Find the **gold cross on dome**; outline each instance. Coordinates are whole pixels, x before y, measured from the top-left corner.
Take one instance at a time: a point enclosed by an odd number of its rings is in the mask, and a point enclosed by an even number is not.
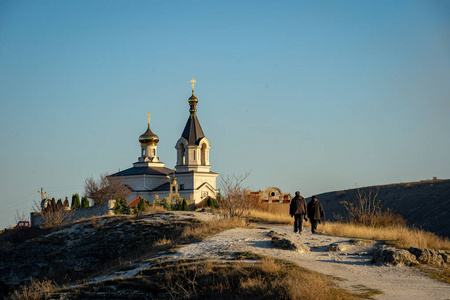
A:
[[[190,81],[192,84],[192,90],[194,90],[194,86],[196,82],[193,77],[191,81]]]
[[[150,117],[151,115],[149,111],[146,115],[147,115],[148,119],[148,124],[150,124]]]

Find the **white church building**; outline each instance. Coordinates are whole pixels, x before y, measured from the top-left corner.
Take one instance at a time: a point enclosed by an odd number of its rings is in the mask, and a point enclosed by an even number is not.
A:
[[[188,100],[190,108],[189,111],[190,114],[185,127],[180,137],[175,146],[177,155],[177,163],[174,170],[166,167],[164,163],[160,161],[157,155],[157,145],[159,141],[159,137],[150,129],[150,114],[148,114],[148,128],[139,138],[141,149],[141,154],[137,162],[133,163],[133,167],[108,176],[110,180],[120,180],[129,188],[130,192],[129,201],[139,196],[151,202],[165,198],[169,200],[180,198],[187,198],[188,202],[197,204],[208,196],[216,198],[218,191],[216,188],[216,179],[218,174],[210,171],[211,167],[209,158],[210,144],[203,131],[196,113],[196,108],[198,101],[194,94],[194,86],[195,80],[192,78],[192,95]]]

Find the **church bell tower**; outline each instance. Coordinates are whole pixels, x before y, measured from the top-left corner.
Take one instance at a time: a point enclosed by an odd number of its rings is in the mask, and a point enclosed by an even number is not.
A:
[[[196,81],[192,78],[192,96],[188,99],[189,107],[189,117],[181,136],[177,142],[175,147],[177,151],[177,165],[175,166],[179,187],[178,192],[181,196],[193,200],[196,204],[208,197],[216,198],[218,192],[216,189],[216,179],[218,174],[210,171],[211,168],[209,156],[210,144],[209,140],[206,138],[196,114],[197,110],[198,99],[194,94],[194,85]]]
[[[188,101],[190,108],[189,110],[190,114],[182,134],[175,147],[177,151],[177,161],[176,170],[179,172],[194,171],[207,172],[211,169],[209,157],[210,144],[203,131],[196,113],[197,111],[196,107],[198,102],[197,98],[194,94],[194,85],[196,81],[193,79],[191,80],[192,86],[192,94]]]

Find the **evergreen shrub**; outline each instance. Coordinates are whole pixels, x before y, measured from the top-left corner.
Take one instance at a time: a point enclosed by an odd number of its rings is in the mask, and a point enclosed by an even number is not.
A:
[[[89,207],[90,205],[90,203],[88,199],[86,198],[88,197],[82,197],[81,203],[81,207],[83,208],[85,207]]]
[[[114,213],[117,214],[132,214],[131,207],[128,206],[128,202],[127,199],[124,199],[120,197],[117,197],[114,208]]]
[[[72,201],[71,205],[72,209],[76,209],[81,207],[81,204],[79,195],[76,193],[72,195]]]
[[[217,203],[216,199],[215,199],[211,197],[207,197],[203,205],[203,207],[217,208],[219,207]]]
[[[171,206],[166,198],[161,198],[163,199],[154,202],[154,203],[156,206],[160,206],[164,208],[164,209],[168,211],[172,210],[171,207]]]
[[[141,212],[145,210],[145,206],[146,206],[145,200],[141,198],[141,199],[137,207],[137,212]]]

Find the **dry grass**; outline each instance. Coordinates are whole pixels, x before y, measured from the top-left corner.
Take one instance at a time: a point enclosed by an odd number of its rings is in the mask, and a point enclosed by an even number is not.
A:
[[[285,203],[283,204],[260,203],[255,204],[257,205],[253,205],[253,208],[257,210],[265,211],[271,213],[276,214],[289,216],[289,212],[290,204]]]
[[[442,266],[438,268],[433,266],[422,265],[421,267],[424,272],[431,277],[435,279],[445,283],[450,284],[450,267],[446,266]]]
[[[267,211],[257,210],[250,210],[248,214],[251,220],[255,220],[270,223],[289,224],[293,224],[294,219],[289,216],[291,215],[287,214],[280,214]]]
[[[170,239],[166,239],[168,238],[164,237],[158,240],[154,243],[154,246],[158,247],[159,246],[164,246],[172,244],[172,240]]]
[[[398,247],[403,248],[415,247],[422,248],[446,250],[450,250],[450,240],[447,238],[442,238],[430,232],[403,226],[391,227],[373,227],[344,223],[337,223],[325,222],[320,229],[325,233],[330,235],[379,240],[384,240],[392,243]]]
[[[47,299],[55,292],[60,288],[52,281],[48,280],[38,281],[40,280],[31,279],[30,283],[22,286],[17,290],[13,292],[8,295],[8,299],[13,300],[32,300]]]
[[[166,211],[163,206],[152,205],[154,206],[146,206],[144,211],[145,212],[141,213],[145,215],[158,213]]]
[[[290,217],[289,212],[289,204],[280,204],[258,203],[253,203],[251,209],[246,212],[249,217],[251,221],[252,220],[270,223],[289,224],[293,224],[293,218]]]
[[[217,219],[212,221],[193,224],[185,226],[182,233],[182,237],[186,240],[192,240],[201,239],[212,234],[228,229],[239,227],[244,228],[249,228],[249,225],[243,220],[239,218],[226,218],[222,219]]]
[[[335,283],[330,278],[318,273],[300,267],[288,262],[265,257],[253,264],[242,262],[233,263],[207,262],[181,262],[174,265],[162,266],[165,273],[164,282],[159,283],[163,290],[167,291],[171,299],[190,298],[243,299],[356,299],[359,295],[351,294],[337,288]],[[147,275],[157,274],[160,270],[153,270]],[[155,278],[149,278],[151,282]]]
[[[240,279],[239,286],[247,295],[254,295],[268,298],[305,299],[351,299],[356,297],[336,288],[334,283],[328,278],[320,274],[304,269],[299,268],[272,258],[263,258],[260,263],[253,266],[253,270],[247,270],[243,267],[241,271],[246,275]]]

